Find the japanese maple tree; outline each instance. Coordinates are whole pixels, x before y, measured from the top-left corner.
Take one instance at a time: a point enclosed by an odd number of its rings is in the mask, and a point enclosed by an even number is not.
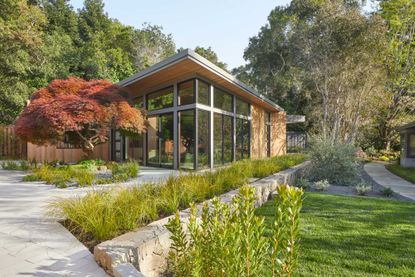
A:
[[[110,129],[116,129],[126,133],[135,134],[141,133],[145,128],[145,123],[141,111],[131,106],[127,98],[127,94],[122,88],[104,80],[94,80],[88,81],[74,77],[64,80],[53,80],[50,85],[35,92],[29,104],[17,120],[15,126],[15,131],[22,139],[38,145],[53,144],[64,142],[79,146],[89,157],[93,152],[95,146],[108,141]]]

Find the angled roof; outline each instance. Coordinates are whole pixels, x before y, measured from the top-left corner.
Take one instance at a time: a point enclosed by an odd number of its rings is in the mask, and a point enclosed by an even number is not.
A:
[[[399,126],[399,131],[401,131],[415,127],[415,122],[411,122],[411,123],[406,124],[400,127]]]
[[[252,88],[241,82],[235,77],[203,57],[196,53],[192,50],[186,49],[158,63],[119,82],[118,85],[125,87],[131,87],[140,82],[144,82],[145,79],[151,79],[152,76],[159,74],[161,77],[162,71],[172,71],[175,67],[179,68],[179,64],[184,69],[197,71],[200,73],[205,73],[215,77],[216,81],[220,79],[226,85],[231,87],[233,92],[238,91],[241,97],[249,98],[255,102],[260,103],[267,108],[271,110],[284,111],[282,108]],[[165,75],[162,79],[166,79]]]

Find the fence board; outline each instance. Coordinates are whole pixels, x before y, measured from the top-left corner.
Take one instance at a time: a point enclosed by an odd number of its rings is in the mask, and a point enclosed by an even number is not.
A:
[[[15,131],[13,125],[6,126],[4,125],[0,125],[0,158],[5,159],[27,159],[27,143],[23,141],[18,137],[16,136]]]

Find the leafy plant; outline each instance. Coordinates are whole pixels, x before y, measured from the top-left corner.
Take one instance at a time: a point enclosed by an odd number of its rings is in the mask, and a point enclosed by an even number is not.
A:
[[[296,264],[298,258],[299,242],[299,213],[301,209],[303,190],[283,185],[278,188],[278,196],[275,202],[275,219],[271,237],[264,237],[265,230],[264,219],[255,215],[255,189],[247,186],[242,187],[238,196],[234,198],[230,206],[221,202],[215,197],[210,208],[208,204],[203,205],[200,222],[198,219],[196,206],[192,203],[187,235],[183,228],[178,211],[175,216],[166,226],[171,233],[172,246],[169,256],[170,269],[175,276],[261,276],[267,267],[272,270],[273,275],[289,276],[295,272]]]
[[[389,187],[387,187],[382,189],[381,188],[380,192],[383,196],[387,197],[391,197],[394,193],[394,191]]]
[[[24,170],[22,171],[30,170],[32,167],[32,165],[26,161],[24,160],[20,161],[6,161],[2,163],[1,162],[1,167],[6,170]]]
[[[372,190],[372,186],[366,183],[367,182],[362,182],[358,184],[357,184],[355,188],[356,189],[356,193],[359,195],[368,195],[366,194]]]
[[[331,183],[341,185],[355,184],[358,179],[358,172],[356,152],[356,148],[351,144],[344,144],[340,143],[334,144],[328,140],[321,137],[314,137],[312,140],[309,151],[311,163],[308,173],[309,178],[314,181],[326,179]]]
[[[316,190],[323,191],[327,190],[330,186],[330,185],[327,179],[323,180],[321,180],[314,183],[314,187]]]
[[[114,163],[111,165],[112,177],[115,181],[126,181],[130,178],[134,178],[138,175],[139,167],[138,163],[136,162],[130,161],[132,162],[125,162],[120,164]]]
[[[304,190],[308,189],[311,185],[309,180],[304,178],[298,178],[296,182],[296,186],[303,189]]]
[[[89,170],[85,169],[80,169],[76,171],[75,180],[78,185],[82,187],[85,186],[91,186],[93,183],[95,176],[95,174]]]

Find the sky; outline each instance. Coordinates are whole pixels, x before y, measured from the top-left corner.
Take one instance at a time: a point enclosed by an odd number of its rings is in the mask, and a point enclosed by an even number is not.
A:
[[[117,19],[124,24],[139,28],[145,23],[162,26],[165,33],[172,35],[177,47],[189,48],[193,49],[197,46],[207,47],[211,46],[221,61],[227,63],[230,69],[237,67],[244,64],[243,53],[249,42],[249,38],[258,34],[260,27],[266,24],[268,15],[274,7],[288,4],[291,0],[207,0],[203,1],[195,0],[104,0],[105,10],[111,18]],[[70,0],[72,6],[77,9],[82,8],[84,0]]]

